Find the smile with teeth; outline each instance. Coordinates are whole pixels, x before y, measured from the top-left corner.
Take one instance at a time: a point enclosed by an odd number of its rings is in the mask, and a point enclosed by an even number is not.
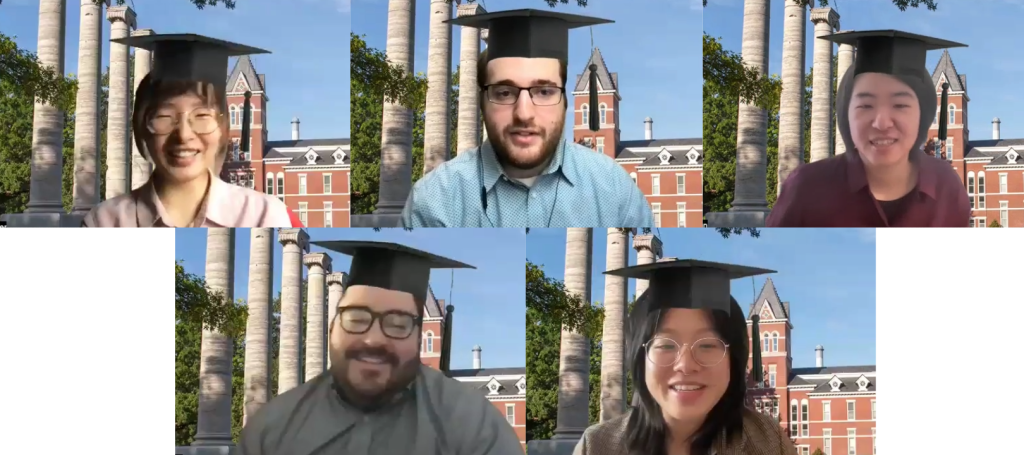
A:
[[[173,150],[170,154],[175,157],[184,158],[191,157],[197,155],[200,151],[193,149],[182,149],[180,150]]]
[[[355,359],[366,363],[377,364],[385,364],[386,360],[382,357],[366,356],[360,356]]]
[[[699,385],[676,385],[671,387],[671,389],[678,392],[693,391],[700,390],[706,387],[705,386]]]
[[[897,141],[894,139],[876,139],[878,140],[873,140],[872,139],[871,144],[877,146],[886,146],[894,144]]]

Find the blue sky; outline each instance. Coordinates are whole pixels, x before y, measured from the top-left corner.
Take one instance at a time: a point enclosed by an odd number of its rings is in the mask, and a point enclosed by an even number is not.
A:
[[[945,39],[965,44],[970,47],[949,49],[957,72],[968,75],[969,125],[972,129],[971,140],[991,140],[992,117],[1001,118],[1001,138],[1024,138],[1024,112],[1013,108],[1024,100],[1024,94],[1017,90],[1018,82],[1024,75],[1024,47],[1019,46],[1019,18],[1024,16],[1024,2],[1017,0],[939,0],[937,11],[929,11],[925,8],[910,8],[903,13],[888,0],[834,0],[829,3],[839,13],[841,30],[896,29]],[[704,29],[710,36],[722,38],[725,49],[737,52],[741,51],[743,0],[710,0],[704,14]],[[781,70],[781,59],[784,1],[772,1],[770,15],[771,19],[769,61],[770,73],[778,74]],[[941,54],[942,50],[929,52],[926,69],[933,71]],[[808,18],[807,29],[807,42],[812,43],[813,27]],[[810,68],[812,61],[812,45],[808,44],[806,65]]]
[[[813,367],[816,344],[825,346],[825,366],[875,365],[875,229],[761,229],[761,237],[756,239],[746,235],[724,239],[713,229],[661,229],[656,231],[663,244],[664,256],[682,259],[698,259],[760,267],[779,272],[771,275],[756,277],[753,290],[749,279],[734,280],[732,294],[746,311],[767,278],[771,277],[782,300],[791,302],[792,352],[794,367]],[[547,276],[562,280],[565,274],[565,229],[531,229],[526,240],[526,258],[542,267]],[[604,278],[606,250],[606,229],[594,229],[592,301],[604,300]],[[630,249],[629,264],[636,265],[636,251]],[[634,294],[636,280],[629,280],[629,296]]]
[[[703,78],[701,67],[697,63],[702,52],[698,31],[701,25],[701,10],[698,0],[633,0],[629,1],[591,0],[586,8],[580,8],[574,0],[569,0],[569,4],[559,4],[554,11],[592,16],[613,20],[617,22],[593,27],[594,43],[601,51],[609,70],[619,74],[621,103],[620,126],[622,140],[642,140],[644,136],[644,118],[650,116],[654,121],[654,139],[700,137],[702,121],[701,82]],[[365,36],[369,47],[385,50],[387,25],[387,0],[352,0],[353,33]],[[587,27],[570,31],[569,80],[571,85],[591,54],[590,31]],[[416,10],[415,67],[416,72],[426,72],[430,1],[418,1]],[[543,0],[490,0],[480,2],[488,12],[526,8],[550,9]],[[458,52],[461,33],[456,26],[453,30],[453,70],[458,64]]]
[[[479,344],[483,349],[483,366],[488,367],[522,367],[525,363],[525,316],[524,231],[519,229],[419,229],[409,232],[398,229],[385,229],[377,233],[370,229],[308,229],[311,240],[372,240],[398,243],[473,265],[478,268],[454,270],[454,285],[451,271],[438,269],[432,274],[430,283],[436,297],[455,305],[452,369],[472,368],[472,346]],[[176,229],[176,259],[183,261],[187,272],[205,276],[206,229]],[[236,229],[235,298],[245,298],[247,294],[250,233],[248,229]],[[275,241],[274,297],[280,291],[282,246]],[[328,252],[331,257],[334,271],[347,271],[351,261],[350,257],[339,253]],[[325,251],[313,245],[312,252]]]
[[[266,74],[269,118],[267,125],[270,140],[286,140],[291,138],[291,118],[300,117],[303,138],[348,138],[350,129],[349,104],[349,46],[347,42],[351,23],[349,12],[350,0],[290,0],[286,8],[280,0],[237,0],[235,10],[227,10],[221,6],[199,10],[188,0],[128,0],[138,15],[138,28],[150,28],[159,33],[195,33],[270,50],[271,54],[252,56],[257,72]],[[0,7],[0,31],[9,36],[14,35],[20,48],[35,52],[37,48],[39,0],[6,0]],[[80,10],[80,0],[68,0],[65,48],[65,73],[77,73]],[[103,69],[109,65],[110,23],[103,19]]]

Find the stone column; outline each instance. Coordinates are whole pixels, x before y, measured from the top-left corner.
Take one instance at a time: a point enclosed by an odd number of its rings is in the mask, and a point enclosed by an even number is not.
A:
[[[644,234],[634,236],[633,241],[633,247],[637,252],[637,265],[646,265],[654,262],[663,254],[661,241],[655,234]],[[639,298],[642,293],[647,289],[649,283],[648,280],[643,280],[637,279],[635,289],[635,298]]]
[[[298,386],[301,375],[299,358],[302,336],[300,328],[302,304],[301,297],[301,287],[303,262],[302,257],[309,247],[309,238],[304,229],[278,229],[278,240],[283,246],[281,296],[280,337],[278,395]]]
[[[424,130],[424,175],[449,159],[451,135],[450,127],[451,103],[452,26],[445,22],[452,18],[452,3],[448,0],[431,0],[429,21],[427,83]]]
[[[333,327],[335,317],[337,312],[337,308],[343,296],[344,289],[347,279],[347,274],[343,272],[335,272],[327,275],[326,279],[328,287],[328,307],[327,315],[328,333],[330,333],[330,328]],[[330,368],[331,364],[329,355],[327,355],[327,367]],[[326,353],[329,349],[329,342],[325,350]]]
[[[197,424],[194,446],[232,446],[232,407],[233,340],[225,335],[216,331],[204,329],[202,333]],[[210,294],[222,296],[224,305],[234,305],[234,291],[233,281],[234,275],[235,232],[233,228],[209,228],[207,232],[206,270],[205,277]]]
[[[76,97],[75,120],[73,200],[72,213],[85,215],[100,202],[99,194],[98,153],[100,143],[100,87],[102,54],[103,8],[109,5],[109,0],[80,0],[80,34],[78,56],[78,89]]]
[[[399,104],[385,101],[383,105],[379,197],[375,214],[382,215],[381,221],[390,226],[398,225],[398,217],[403,209],[412,187],[412,149],[413,115],[412,110]],[[385,52],[388,62],[408,73],[414,73],[415,31],[415,0],[388,0],[388,22]]]
[[[57,107],[40,102],[37,98],[34,107],[29,201],[25,213],[54,214],[63,213],[62,190],[63,144],[63,114]],[[66,0],[40,0],[39,26],[37,42],[37,58],[42,66],[50,69],[59,75],[64,75],[66,19]]]
[[[331,258],[325,253],[308,253],[303,258],[303,263],[308,267],[307,284],[307,316],[305,360],[305,382],[308,382],[323,372],[325,368],[324,359],[326,331],[325,316],[325,271],[329,271],[331,267]]]
[[[274,234],[272,228],[251,228],[250,233],[250,249],[247,304],[248,314],[245,337],[244,378],[244,400],[243,427],[248,416],[252,415],[270,400],[272,395],[270,386],[272,315],[272,302]]]
[[[129,46],[111,42],[110,49],[109,89],[106,162],[107,167],[106,178],[105,199],[111,199],[130,191],[130,157],[131,150],[128,143],[129,134],[129,99],[130,89]],[[111,39],[128,38],[130,30],[136,28],[136,16],[133,10],[126,5],[107,8],[107,17],[111,24]]]
[[[811,142],[810,161],[814,162],[828,158],[832,155],[832,129],[834,124],[832,119],[833,43],[820,37],[831,33],[839,27],[839,15],[831,8],[812,8],[811,13],[811,20],[814,25],[814,50],[811,125]]]
[[[132,163],[131,186],[132,190],[136,189],[144,184],[149,180],[152,170],[152,163],[144,157],[135,142],[134,137],[134,132],[131,132]],[[150,72],[152,65],[152,52],[141,48],[135,48],[134,70],[133,81],[133,93],[136,93],[141,80]],[[141,29],[132,32],[131,36],[146,36],[156,34],[152,29]]]
[[[852,65],[853,61],[853,46],[848,44],[842,44],[838,46],[837,65],[837,83],[841,84],[846,73]],[[838,131],[838,123],[837,123],[834,136],[835,146],[835,155],[845,153],[846,149],[841,136]]]
[[[782,184],[795,169],[804,162],[804,126],[805,66],[805,35],[807,6],[790,0],[785,3],[782,57],[782,90],[780,103],[777,184],[776,193],[780,193]]]
[[[482,121],[482,112],[478,110],[476,116],[475,121],[475,126],[480,133],[478,136],[480,139],[480,141],[487,141],[488,137],[486,129],[481,127]],[[486,47],[488,42],[489,29],[481,29],[480,32],[480,36],[486,51]],[[478,80],[481,75],[477,74]]]
[[[477,66],[481,51],[480,43],[481,37],[481,29],[469,27],[461,27],[459,80],[460,90],[458,102],[457,147],[457,153],[479,147],[481,135],[480,130],[480,111],[479,102],[480,92],[476,88],[478,84]],[[476,3],[462,4],[457,7],[457,17],[462,17],[486,13],[483,7]]]

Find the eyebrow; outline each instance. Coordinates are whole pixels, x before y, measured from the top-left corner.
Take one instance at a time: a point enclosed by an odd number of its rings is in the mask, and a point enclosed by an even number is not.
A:
[[[901,91],[890,94],[890,98],[913,98],[913,94],[907,91]],[[874,94],[869,92],[858,92],[854,96],[859,99],[875,99],[878,97]]]
[[[709,328],[705,328],[697,331],[692,334],[699,336],[702,335],[707,335],[709,334],[717,337],[717,333],[713,330]],[[681,335],[681,333],[670,328],[665,328],[657,332],[671,335]]]
[[[529,87],[546,86],[558,86],[558,83],[545,79],[535,79],[530,82]],[[500,85],[519,86],[513,81],[508,79],[504,79],[488,85]]]

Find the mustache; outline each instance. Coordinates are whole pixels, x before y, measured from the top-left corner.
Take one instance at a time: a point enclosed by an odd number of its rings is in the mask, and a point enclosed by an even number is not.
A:
[[[543,136],[547,136],[547,131],[543,128],[534,125],[518,123],[514,123],[504,128],[503,133],[507,135],[512,134],[518,131],[527,131]]]
[[[394,353],[383,347],[377,347],[360,346],[348,348],[344,351],[345,359],[352,360],[362,357],[375,357],[382,358],[388,364],[396,368],[400,362],[398,358]]]

